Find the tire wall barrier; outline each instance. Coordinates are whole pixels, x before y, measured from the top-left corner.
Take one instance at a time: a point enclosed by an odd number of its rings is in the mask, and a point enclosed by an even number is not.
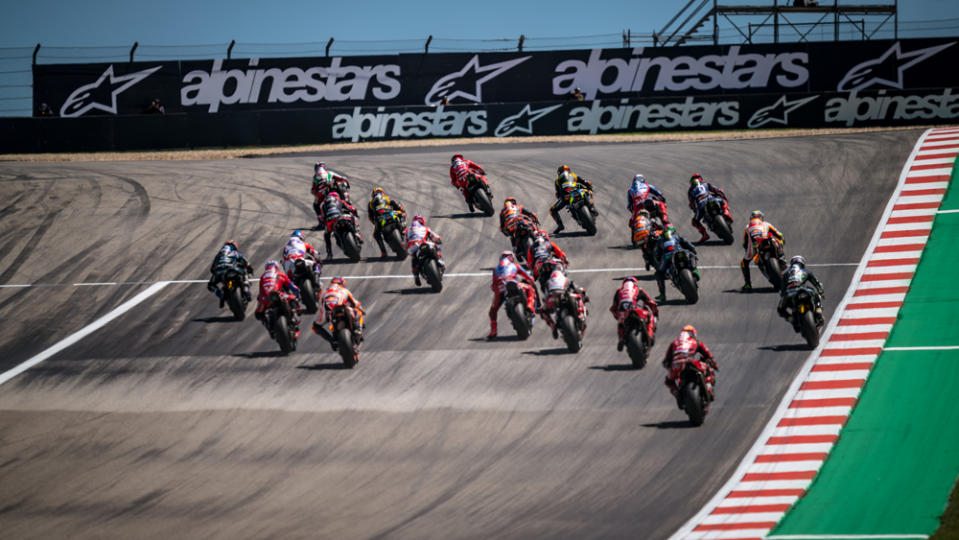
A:
[[[612,49],[518,53],[445,54],[307,58],[38,65],[34,67],[34,102],[50,104],[57,117],[0,118],[0,153],[160,149],[301,144],[446,137],[494,137],[724,129],[797,128],[908,125],[954,122],[959,115],[959,46],[958,38],[910,40],[740,46]],[[144,114],[152,99],[159,99],[167,114]],[[570,98],[573,88],[582,89],[582,101]]]

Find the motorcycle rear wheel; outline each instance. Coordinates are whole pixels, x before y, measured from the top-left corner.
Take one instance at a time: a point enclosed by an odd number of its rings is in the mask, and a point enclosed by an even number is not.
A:
[[[687,381],[681,390],[683,399],[684,409],[692,426],[699,426],[703,424],[705,416],[704,402],[699,384],[695,381]]]
[[[580,350],[582,343],[577,329],[575,320],[572,315],[566,315],[561,318],[559,322],[562,335],[569,351],[575,353]]]
[[[678,277],[678,285],[688,304],[695,304],[698,300],[698,288],[695,279],[691,270],[687,268],[683,268]]]
[[[519,339],[524,340],[528,338],[530,334],[530,328],[527,321],[525,310],[525,306],[521,303],[518,302],[508,307],[507,311],[513,327],[516,332]]]
[[[597,230],[594,218],[588,207],[585,204],[580,210],[579,222],[583,227],[588,235],[592,236],[596,234]]]
[[[474,207],[478,208],[481,211],[488,216],[493,216],[495,211],[491,202],[484,189],[480,188],[476,188],[472,193]]]
[[[422,272],[424,276],[434,292],[441,292],[443,288],[443,284],[438,270],[436,260],[430,259],[423,264]]]
[[[772,258],[767,260],[767,278],[772,286],[778,291],[781,291],[783,286],[782,277],[783,270],[780,266],[778,259]]]
[[[801,332],[810,349],[815,349],[819,344],[819,334],[818,329],[815,323],[815,318],[812,310],[806,310],[801,316],[800,322],[801,328]]]
[[[337,331],[337,340],[338,344],[337,348],[345,367],[348,369],[352,369],[356,365],[358,358],[353,352],[352,333],[349,328],[344,327]]]
[[[289,323],[285,315],[279,315],[274,322],[274,335],[282,353],[288,354],[295,349],[295,344],[291,338]]]
[[[721,214],[714,217],[713,224],[714,225],[713,230],[720,238],[725,245],[730,245],[735,241],[729,224],[726,220],[725,216]]]
[[[407,257],[407,252],[404,248],[400,232],[398,228],[394,227],[390,231],[389,235],[387,235],[387,240],[392,250],[399,260],[403,260]]]
[[[348,258],[353,262],[359,262],[361,257],[360,249],[358,241],[354,233],[347,233],[343,235],[343,249]]]
[[[243,321],[245,317],[245,310],[247,306],[242,296],[242,292],[239,287],[235,287],[227,291],[227,301],[236,321]]]
[[[316,294],[311,281],[308,279],[304,279],[300,286],[300,295],[306,312],[311,314],[316,313],[318,308]]]
[[[643,334],[638,328],[634,328],[627,331],[626,337],[626,348],[634,369],[641,369],[647,364],[647,352],[643,340]]]

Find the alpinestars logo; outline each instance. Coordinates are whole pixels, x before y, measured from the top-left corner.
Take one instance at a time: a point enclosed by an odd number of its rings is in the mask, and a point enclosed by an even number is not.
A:
[[[60,117],[78,117],[94,109],[100,110],[112,114],[117,114],[117,96],[127,89],[141,81],[162,67],[158,66],[144,70],[119,76],[114,75],[113,67],[111,64],[95,82],[82,86],[73,91],[65,101],[60,111]]]
[[[774,104],[760,109],[756,111],[747,123],[747,128],[757,128],[769,123],[776,123],[786,126],[789,124],[788,115],[793,111],[814,100],[820,96],[814,96],[788,101],[785,95],[782,95]]]
[[[494,132],[494,137],[505,137],[517,132],[533,135],[533,122],[545,116],[551,112],[561,107],[563,105],[555,105],[534,110],[528,104],[518,113],[502,120]]]
[[[529,56],[481,66],[479,60],[479,55],[474,55],[470,61],[460,70],[444,76],[436,82],[426,96],[424,101],[428,106],[439,102],[445,97],[451,102],[458,97],[477,103],[482,103],[482,85],[492,79],[530,58]]]
[[[883,86],[898,89],[904,89],[903,73],[909,68],[923,61],[956,43],[954,42],[903,53],[901,49],[900,42],[896,42],[882,55],[878,58],[863,62],[851,68],[837,86],[838,91],[856,91],[875,86]]]

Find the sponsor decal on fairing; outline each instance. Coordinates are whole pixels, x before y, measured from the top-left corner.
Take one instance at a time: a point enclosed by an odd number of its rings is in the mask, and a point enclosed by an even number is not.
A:
[[[462,111],[446,110],[442,105],[433,110],[418,112],[386,112],[386,107],[377,107],[376,112],[363,112],[363,107],[354,107],[352,114],[338,114],[333,118],[332,135],[333,140],[346,139],[353,141],[377,138],[442,137],[485,134],[488,128],[486,110],[470,110]]]
[[[499,137],[505,137],[517,132],[533,135],[533,122],[545,116],[551,112],[561,107],[563,105],[554,105],[533,110],[528,103],[520,112],[514,115],[504,118],[497,127],[494,132],[494,136]]]
[[[78,117],[94,109],[117,115],[117,96],[132,86],[138,83],[162,67],[158,66],[136,72],[118,76],[114,74],[112,63],[95,82],[84,85],[74,90],[64,102],[60,110],[60,117]]]
[[[757,110],[752,116],[747,123],[747,128],[757,128],[770,123],[777,123],[785,126],[789,125],[788,114],[819,97],[815,96],[800,98],[790,101],[787,99],[786,95],[782,95],[774,104]]]

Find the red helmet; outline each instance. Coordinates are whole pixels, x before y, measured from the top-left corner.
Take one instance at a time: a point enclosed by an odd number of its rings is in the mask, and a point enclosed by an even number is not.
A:
[[[345,287],[346,283],[345,280],[346,279],[341,276],[336,276],[334,277],[333,277],[330,283],[332,287],[332,285],[337,285]]]
[[[451,163],[455,163],[456,160],[463,160],[464,158],[462,154],[454,154],[451,158]]]
[[[633,282],[633,283],[638,285],[638,281],[636,277],[632,276],[629,276],[623,279],[623,281],[624,285],[627,282]]]
[[[684,326],[681,332],[689,334],[691,338],[696,339],[696,329],[691,325],[688,325]]]
[[[331,197],[337,200],[342,200],[339,194],[335,191],[330,191],[332,192],[328,193],[327,198],[331,198]]]
[[[412,222],[414,223],[418,221],[422,224],[425,224],[425,219],[422,214],[417,214],[413,217]]]
[[[268,269],[274,268],[279,269],[280,267],[279,263],[275,260],[269,260],[265,265],[265,270],[270,270]]]

